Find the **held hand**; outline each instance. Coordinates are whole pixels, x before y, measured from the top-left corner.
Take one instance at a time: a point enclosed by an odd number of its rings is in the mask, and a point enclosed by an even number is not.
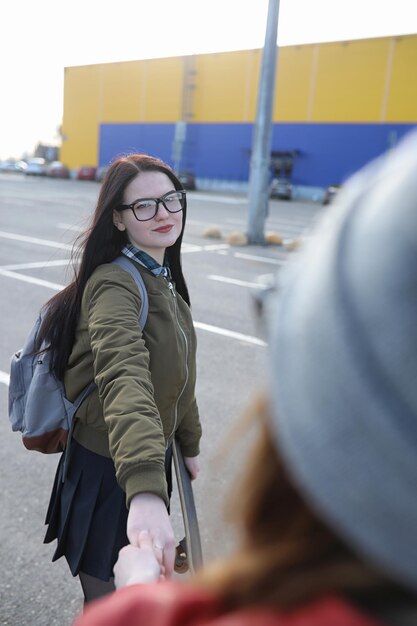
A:
[[[118,559],[114,567],[115,585],[117,589],[129,585],[141,583],[151,583],[164,578],[161,574],[161,569],[154,552],[152,539],[148,531],[142,531],[138,536],[139,547],[128,545],[122,548],[119,553]]]
[[[199,456],[198,455],[194,457],[185,457],[184,455],[184,462],[191,476],[191,480],[195,480],[197,477],[200,470],[199,460]]]
[[[160,565],[164,568],[165,576],[170,577],[173,571],[175,555],[175,540],[173,531],[166,507],[162,499],[155,494],[147,493],[142,493],[135,496],[131,500],[127,523],[127,536],[130,542],[133,546],[140,547],[140,536],[142,531],[148,532],[152,542],[152,548],[155,556]]]

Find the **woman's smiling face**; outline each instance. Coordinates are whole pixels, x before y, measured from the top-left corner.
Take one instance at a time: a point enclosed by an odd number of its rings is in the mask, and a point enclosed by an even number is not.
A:
[[[155,216],[145,221],[138,221],[130,208],[122,211],[114,211],[114,224],[121,231],[125,230],[130,243],[147,253],[162,264],[166,248],[174,244],[182,232],[183,210],[173,213],[169,212],[161,202],[158,206],[158,210]],[[176,193],[174,185],[168,176],[162,172],[157,171],[141,172],[127,185],[123,195],[123,204],[129,205],[142,198],[160,198],[171,192]]]

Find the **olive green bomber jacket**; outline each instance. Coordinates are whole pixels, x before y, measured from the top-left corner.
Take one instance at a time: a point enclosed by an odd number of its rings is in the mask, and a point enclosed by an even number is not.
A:
[[[87,283],[83,296],[75,340],[64,381],[68,398],[72,401],[93,378],[98,386],[88,397],[78,410],[74,438],[85,447],[99,454],[113,457],[118,483],[125,492],[128,504],[133,496],[141,492],[153,492],[168,501],[164,466],[165,450],[175,435],[185,456],[196,456],[199,452],[201,429],[195,395],[196,363],[196,338],[189,307],[162,276],[157,277],[138,264],[147,290],[149,301],[149,314],[143,333],[138,324],[140,304],[138,288],[132,277],[120,267],[112,264],[106,264],[97,268]]]

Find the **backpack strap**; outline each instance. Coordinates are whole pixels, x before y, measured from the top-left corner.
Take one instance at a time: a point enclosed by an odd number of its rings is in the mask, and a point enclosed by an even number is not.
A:
[[[141,329],[143,330],[147,319],[149,307],[148,296],[147,292],[141,273],[133,263],[125,256],[121,255],[115,259],[112,263],[119,266],[130,274],[135,281],[139,291],[140,299],[141,303],[138,322]]]
[[[127,257],[121,255],[112,262],[128,272],[134,279],[139,291],[141,304],[140,306],[138,322],[142,331],[147,321],[149,306],[148,295],[141,273]],[[73,403],[74,408],[75,406],[74,415],[84,400],[93,390],[96,386],[94,382],[91,382],[82,390]]]
[[[134,279],[139,291],[141,302],[138,321],[140,327],[143,331],[148,316],[149,304],[147,291],[141,274],[134,264],[129,261],[127,257],[121,255],[112,262],[113,264],[117,264],[129,273]],[[74,408],[72,415],[74,415],[84,400],[93,390],[96,386],[94,382],[91,382],[85,387],[77,397],[72,404]]]
[[[121,255],[115,259],[112,263],[119,266],[130,274],[135,281],[138,288],[141,302],[140,307],[138,321],[139,327],[143,330],[148,316],[149,304],[147,291],[141,273],[129,259],[123,255]],[[85,399],[93,390],[97,386],[93,381],[84,388],[74,402],[72,408],[72,417]],[[65,481],[68,465],[70,445],[67,445],[64,452],[64,462],[62,476],[62,481]],[[71,426],[68,437],[68,441],[71,440],[75,422],[72,418],[71,422]]]
[[[81,392],[76,398],[72,404],[73,404],[74,409],[73,414],[75,414],[78,409],[87,396],[91,393],[96,386],[95,382],[90,382]]]
[[[75,425],[75,421],[74,416],[80,406],[87,396],[96,388],[96,383],[93,381],[86,386],[76,398],[74,402],[70,403],[64,399],[64,405],[66,406],[68,421],[70,425],[68,433],[67,442],[63,454],[64,462],[63,460],[62,479],[61,477],[63,483],[66,478],[69,458],[70,450],[70,446],[69,444],[72,438]]]

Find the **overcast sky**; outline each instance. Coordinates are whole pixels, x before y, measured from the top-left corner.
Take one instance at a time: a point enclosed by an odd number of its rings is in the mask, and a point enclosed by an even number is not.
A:
[[[0,158],[20,157],[24,151],[31,151],[38,141],[57,141],[56,131],[62,120],[63,96],[63,68],[67,66],[220,51],[260,48],[264,42],[268,0],[118,0],[114,3],[103,0],[73,0],[63,3],[52,0],[14,0],[4,3],[0,24]],[[281,0],[278,36],[278,45],[285,45],[417,33],[417,13],[415,0],[399,0],[383,3],[379,0]]]

